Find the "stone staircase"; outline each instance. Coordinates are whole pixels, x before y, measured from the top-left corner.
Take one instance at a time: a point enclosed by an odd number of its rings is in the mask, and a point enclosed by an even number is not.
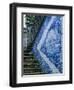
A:
[[[42,74],[43,72],[42,71],[39,63],[38,60],[35,59],[33,53],[32,55],[32,51],[31,53],[27,48],[27,51],[24,50],[24,54],[23,59],[24,57],[23,64],[23,75],[33,75]]]

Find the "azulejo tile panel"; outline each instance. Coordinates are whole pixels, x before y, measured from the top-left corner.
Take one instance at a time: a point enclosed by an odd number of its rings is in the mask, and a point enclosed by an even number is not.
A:
[[[41,66],[44,73],[50,73],[48,74],[52,73],[50,74],[55,73],[62,73],[63,71],[63,62],[62,58],[63,60],[62,55],[62,41],[63,43],[62,38],[63,38],[62,35],[63,34],[62,29],[62,22],[63,16],[46,16],[46,18],[42,26],[41,27],[40,31],[36,38],[32,51],[33,51],[33,53],[37,59],[38,60],[39,60]]]
[[[63,16],[59,15],[41,15],[27,14],[26,16],[26,13],[24,18],[26,18],[25,21],[24,26],[26,26],[25,28],[23,27],[23,53],[24,51],[23,55],[24,59],[23,57],[23,71],[22,69],[23,74],[29,75],[44,74],[50,74],[63,73]],[[24,44],[25,43],[27,44]]]

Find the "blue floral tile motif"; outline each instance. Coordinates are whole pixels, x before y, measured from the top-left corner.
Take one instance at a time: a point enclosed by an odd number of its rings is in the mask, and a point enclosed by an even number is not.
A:
[[[33,47],[32,51],[38,61],[39,61],[43,71],[45,74],[61,73],[63,72],[63,65],[62,50],[62,37],[63,39],[62,34],[63,36],[62,28],[62,24],[63,16],[46,16],[45,20],[42,26],[41,27],[40,31],[37,36]]]

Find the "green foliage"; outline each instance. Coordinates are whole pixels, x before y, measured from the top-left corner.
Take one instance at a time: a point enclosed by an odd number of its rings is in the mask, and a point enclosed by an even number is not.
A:
[[[29,31],[30,30],[34,30],[38,29],[38,27],[42,21],[44,17],[45,16],[33,15],[28,14],[30,15],[28,15],[27,13],[26,18],[26,25]]]

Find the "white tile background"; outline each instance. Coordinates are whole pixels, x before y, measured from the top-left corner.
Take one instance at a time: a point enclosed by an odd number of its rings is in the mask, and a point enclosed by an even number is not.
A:
[[[73,12],[74,10],[74,0],[0,0],[0,90],[9,90],[13,89],[13,88],[9,87],[9,3],[15,2],[28,3],[44,4],[57,5],[68,5],[73,6]],[[62,90],[66,89],[67,90],[73,90],[74,86],[74,84],[70,85],[66,84],[68,85],[58,85],[44,86],[32,87],[16,88],[14,89],[19,89],[24,90],[24,89],[31,90],[36,90],[40,89],[45,90],[45,89],[50,90],[48,89],[53,90],[60,90],[58,89]],[[74,19],[73,20],[74,22]]]

